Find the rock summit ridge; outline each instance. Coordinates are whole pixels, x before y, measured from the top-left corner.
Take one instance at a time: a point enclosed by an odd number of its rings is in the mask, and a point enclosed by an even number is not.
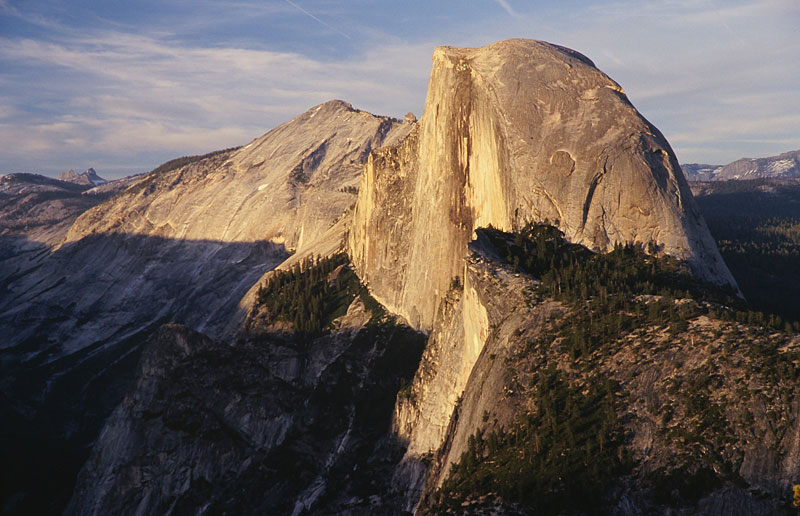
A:
[[[59,180],[71,183],[88,186],[98,186],[107,183],[108,181],[100,177],[93,168],[90,168],[80,174],[71,169],[68,171],[61,173],[58,178]]]

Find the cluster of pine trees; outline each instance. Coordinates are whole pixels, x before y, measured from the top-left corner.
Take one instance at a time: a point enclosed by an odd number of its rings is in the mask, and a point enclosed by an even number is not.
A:
[[[362,288],[356,275],[347,265],[349,261],[345,252],[326,258],[310,256],[286,270],[276,271],[264,285],[260,287],[257,293],[256,303],[267,308],[271,320],[286,321],[292,323],[296,332],[315,335],[322,333],[334,319],[344,314],[349,305]]]
[[[154,174],[156,175],[165,173],[198,161],[237,150],[242,147],[232,147],[200,155],[184,156],[170,160],[160,165],[151,171],[150,174]]]
[[[691,275],[687,268],[675,258],[667,256],[656,256],[657,246],[653,243],[616,245],[612,251],[607,253],[595,253],[583,246],[567,242],[559,229],[546,223],[533,223],[512,236],[491,228],[486,231],[494,245],[511,265],[541,280],[540,294],[564,301],[581,303],[591,301],[603,304],[617,302],[611,298],[622,299],[641,294],[657,295],[678,298],[689,298],[710,300],[733,305],[738,304],[734,291],[699,281]]]
[[[616,413],[614,393],[617,387],[614,382],[597,376],[581,387],[571,386],[563,374],[553,366],[537,374],[532,382],[535,410],[520,418],[511,428],[496,430],[485,437],[481,431],[470,437],[467,450],[453,467],[447,480],[428,503],[439,513],[462,513],[460,504],[471,496],[490,493],[510,502],[518,503],[535,510],[535,514],[554,515],[573,510],[588,510],[597,505],[613,479],[630,468],[632,463],[623,444],[624,434]]]

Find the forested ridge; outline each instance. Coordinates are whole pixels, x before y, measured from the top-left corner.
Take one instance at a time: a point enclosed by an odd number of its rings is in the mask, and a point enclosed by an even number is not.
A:
[[[773,388],[789,393],[800,376],[797,353],[783,351],[799,329],[776,315],[752,310],[733,290],[698,281],[679,260],[659,254],[656,244],[620,244],[607,254],[594,253],[582,246],[569,243],[555,226],[535,223],[512,235],[490,228],[483,230],[508,269],[531,276],[535,285],[527,294],[530,307],[555,299],[568,309],[562,316],[549,320],[535,338],[525,338],[522,329],[504,362],[510,378],[507,391],[527,399],[522,405],[533,407],[518,414],[512,425],[492,426],[490,412],[484,413],[485,426],[470,437],[468,447],[439,489],[421,503],[425,514],[481,514],[497,504],[525,514],[604,514],[625,486],[634,484],[647,503],[675,507],[695,504],[699,499],[724,486],[746,486],[732,462],[717,447],[736,441],[737,424],[747,430],[752,413],[727,395],[718,364],[710,362],[693,369],[676,360],[673,378],[662,378],[666,399],[651,406],[662,440],[682,455],[668,466],[645,474],[623,421],[630,421],[631,389],[601,369],[601,364],[642,345],[671,356],[677,344],[690,350],[724,349],[726,357],[742,356],[737,362],[744,372],[735,387],[741,400],[772,396],[766,392]],[[745,378],[759,378],[762,386],[752,391],[742,383]]]

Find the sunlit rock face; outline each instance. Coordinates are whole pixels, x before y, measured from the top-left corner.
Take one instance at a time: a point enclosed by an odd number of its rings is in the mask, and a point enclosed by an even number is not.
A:
[[[377,116],[356,109],[343,101],[331,101],[313,108],[232,153],[147,180],[137,190],[127,192],[124,201],[101,207],[85,215],[74,225],[67,238],[67,242],[75,241],[90,233],[117,233],[154,235],[166,238],[244,242],[271,241],[292,251],[321,236],[354,200],[362,167],[370,151],[383,145],[396,143],[409,132],[413,122]]]
[[[457,424],[468,435],[477,427],[454,416],[454,410],[470,382],[477,381],[475,365],[486,344],[513,308],[500,291],[489,296],[493,273],[480,263],[466,259],[477,228],[491,225],[504,230],[519,229],[529,222],[547,220],[558,225],[570,240],[600,251],[610,250],[616,242],[656,242],[660,251],[686,260],[698,276],[717,283],[735,285],[695,205],[673,153],[663,136],[634,109],[619,85],[601,72],[585,57],[569,49],[537,41],[509,40],[478,49],[436,48],[424,114],[404,143],[372,152],[365,168],[348,240],[349,251],[357,271],[375,297],[414,326],[431,334],[408,397],[399,399],[394,414],[394,430],[409,443],[405,459],[396,472],[396,483],[406,488],[409,511],[420,498],[429,454],[446,447],[463,445],[446,440]]]
[[[694,203],[673,151],[660,132],[642,117],[630,103],[621,87],[576,51],[538,41],[508,40],[475,50],[441,46],[435,50],[424,113],[413,132],[399,147],[382,149],[371,154],[363,176],[348,246],[360,275],[369,284],[375,296],[418,328],[431,330],[438,307],[454,276],[463,275],[465,250],[475,228],[490,225],[509,231],[532,221],[555,221],[570,240],[600,251],[609,250],[616,242],[657,242],[661,251],[686,260],[698,276],[722,284],[735,285]]]

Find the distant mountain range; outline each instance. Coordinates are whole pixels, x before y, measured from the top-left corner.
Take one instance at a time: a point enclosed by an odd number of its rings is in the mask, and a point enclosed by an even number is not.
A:
[[[688,181],[706,181],[735,180],[765,178],[777,178],[800,177],[800,150],[794,150],[775,156],[763,158],[742,158],[726,165],[713,165],[692,163],[680,165]]]
[[[97,186],[107,183],[107,181],[99,176],[93,168],[91,168],[81,173],[77,173],[73,170],[71,170],[61,173],[58,178],[59,180],[72,183],[84,185]]]

